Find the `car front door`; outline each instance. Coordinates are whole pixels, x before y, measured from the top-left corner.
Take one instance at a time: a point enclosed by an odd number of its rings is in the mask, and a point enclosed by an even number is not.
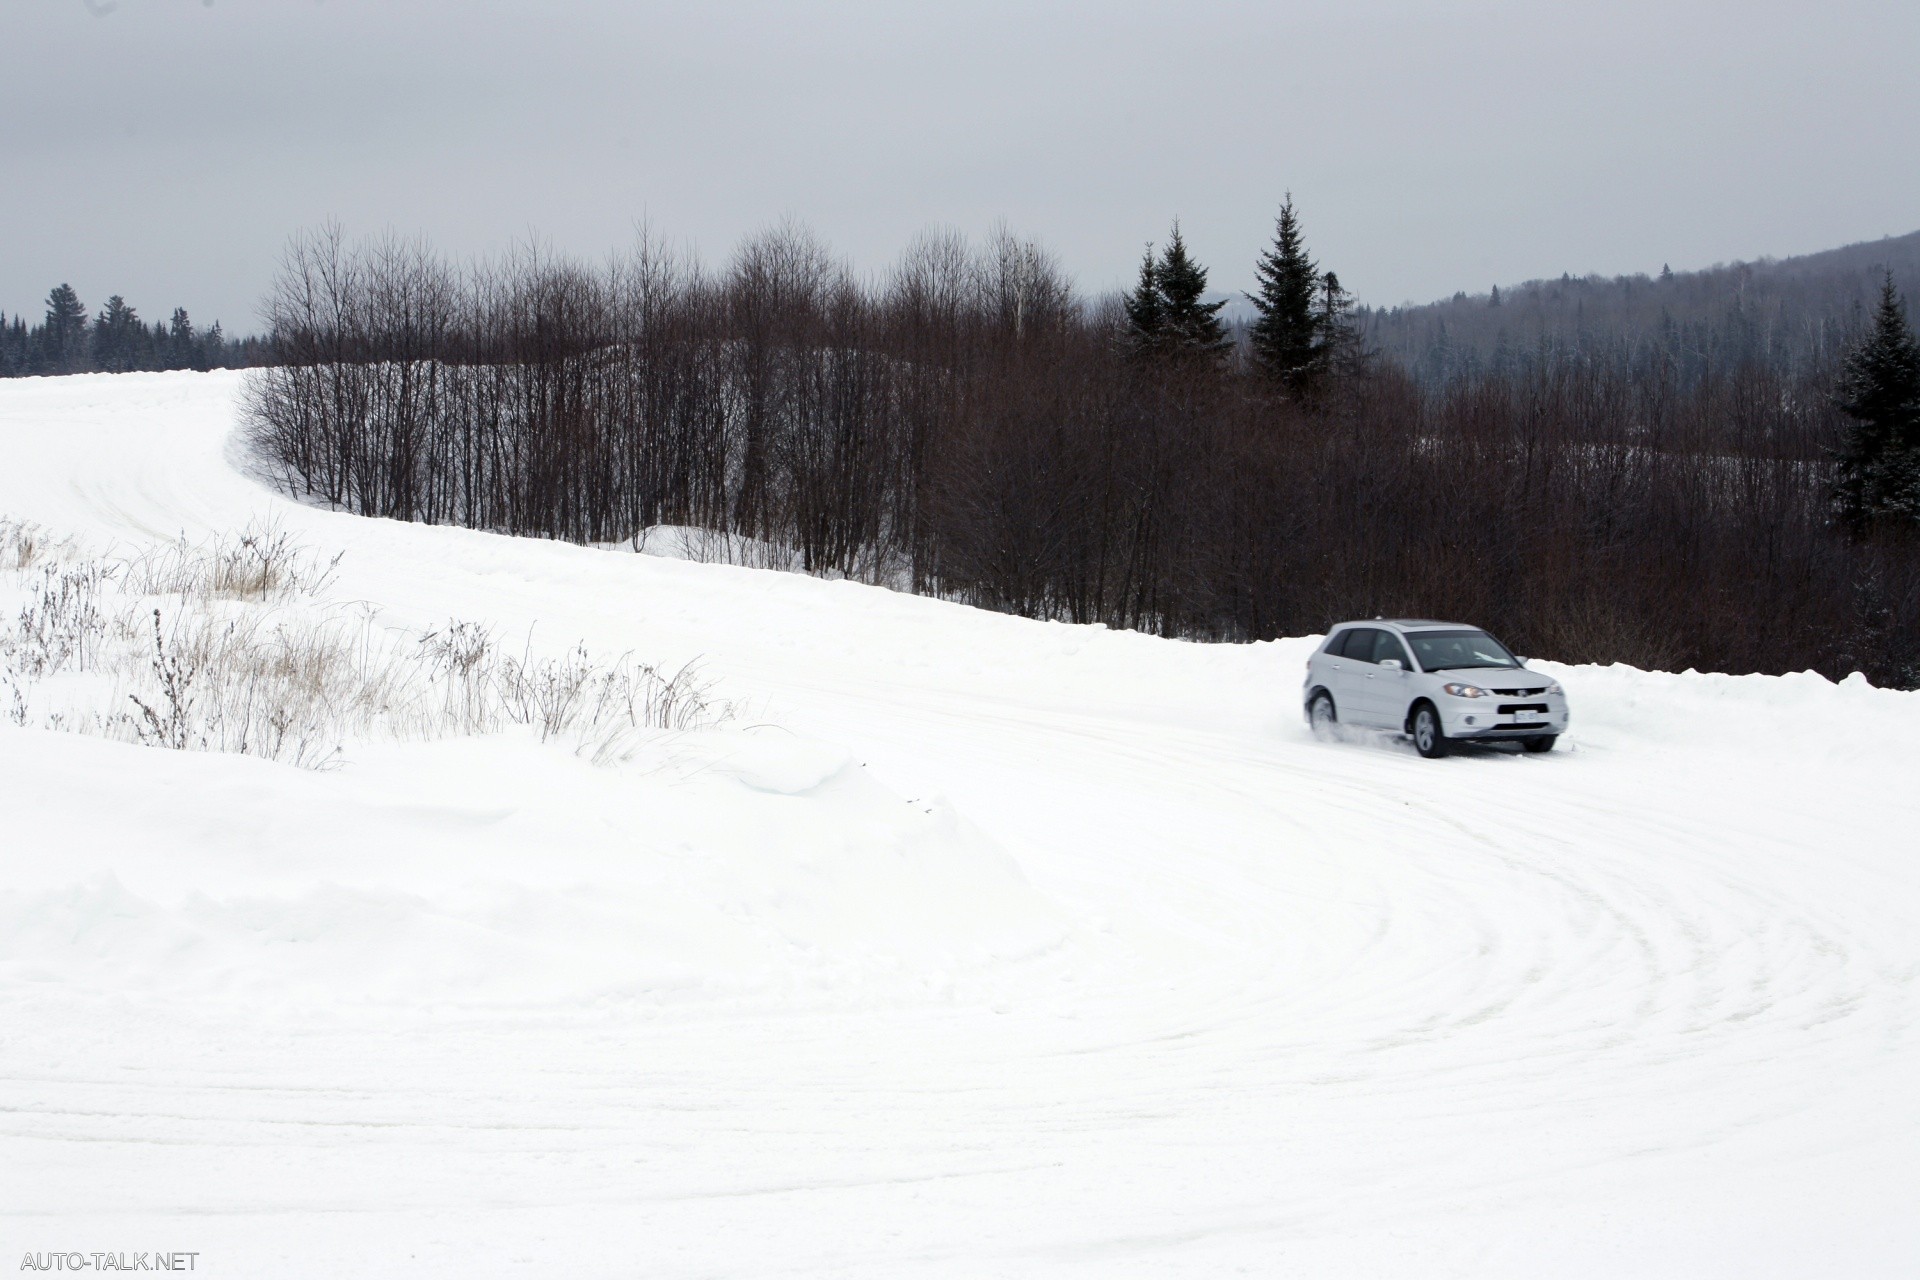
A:
[[[1369,664],[1354,667],[1356,691],[1350,695],[1363,722],[1371,726],[1397,730],[1403,728],[1407,710],[1411,699],[1411,661],[1405,645],[1396,634],[1383,630],[1374,630]]]

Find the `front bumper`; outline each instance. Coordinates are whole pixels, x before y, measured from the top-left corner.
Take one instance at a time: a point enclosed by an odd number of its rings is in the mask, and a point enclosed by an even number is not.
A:
[[[1527,699],[1523,705],[1536,714],[1528,716],[1507,708],[1494,699],[1444,699],[1439,707],[1444,731],[1449,738],[1462,739],[1524,738],[1541,735],[1559,735],[1566,731],[1571,716],[1564,696]]]

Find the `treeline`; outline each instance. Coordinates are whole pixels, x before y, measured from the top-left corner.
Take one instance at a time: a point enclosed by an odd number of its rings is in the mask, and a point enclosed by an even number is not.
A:
[[[348,246],[335,229],[295,239],[269,299],[274,366],[249,380],[252,445],[294,493],[364,513],[599,544],[631,539],[654,525],[690,526],[789,547],[803,566],[1025,614],[1215,640],[1310,633],[1346,616],[1403,615],[1471,619],[1540,657],[1730,671],[1865,670],[1877,683],[1920,685],[1920,555],[1898,522],[1850,530],[1836,519],[1833,450],[1846,433],[1829,396],[1833,371],[1792,375],[1752,362],[1685,376],[1673,368],[1554,363],[1423,386],[1393,364],[1364,358],[1336,283],[1311,263],[1290,208],[1261,262],[1263,333],[1225,342],[1178,238],[1143,264],[1141,286],[1125,298],[1082,299],[1043,249],[1002,231],[977,248],[949,233],[923,235],[884,279],[863,282],[803,230],[787,227],[751,239],[717,272],[648,242],[601,268],[529,249],[502,261],[453,264],[416,240]]]
[[[1363,310],[1356,319],[1370,344],[1429,385],[1484,374],[1504,376],[1558,362],[1598,362],[1637,376],[1645,370],[1666,369],[1688,382],[1739,365],[1764,365],[1792,378],[1829,373],[1870,322],[1881,284],[1888,274],[1909,297],[1920,287],[1920,232],[1795,258],[1734,263],[1703,270],[1609,277],[1568,275],[1419,306]]]
[[[148,325],[120,295],[113,295],[93,318],[70,285],[64,283],[49,291],[43,320],[33,325],[25,315],[0,316],[0,376],[58,375],[76,373],[250,367],[268,358],[268,345],[259,338],[229,339],[217,321],[205,331],[197,330],[185,308],[176,308],[167,322]]]

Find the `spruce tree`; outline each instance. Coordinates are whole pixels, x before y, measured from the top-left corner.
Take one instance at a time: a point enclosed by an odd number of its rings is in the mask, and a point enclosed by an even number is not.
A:
[[[1841,447],[1835,451],[1836,473],[1834,492],[1842,522],[1858,533],[1882,518],[1901,524],[1920,524],[1920,348],[1889,274],[1885,279],[1872,330],[1848,356],[1833,396],[1835,406],[1852,421]]]
[[[1225,350],[1229,339],[1217,315],[1226,301],[1203,302],[1209,272],[1190,258],[1176,220],[1168,244],[1155,268],[1155,275],[1164,312],[1163,330],[1168,348],[1178,353],[1216,356]]]
[[[6,351],[5,364],[7,373],[12,376],[25,375],[31,368],[31,351],[30,332],[24,317],[16,314],[0,335],[0,347]]]
[[[45,323],[42,330],[38,365],[41,371],[60,374],[84,370],[86,358],[86,309],[70,285],[63,283],[49,292]]]
[[[1256,267],[1258,294],[1247,295],[1259,314],[1250,333],[1253,357],[1260,370],[1288,390],[1297,393],[1307,390],[1318,375],[1320,335],[1316,309],[1323,281],[1306,249],[1289,193],[1279,213],[1273,245],[1259,257]]]
[[[166,348],[167,352],[166,367],[178,369],[192,368],[195,363],[195,334],[188,312],[183,308],[176,308],[169,323]]]
[[[93,336],[93,363],[96,368],[111,372],[125,372],[139,367],[143,362],[141,348],[146,331],[134,308],[128,305],[120,295],[112,295],[95,322]]]
[[[1360,338],[1352,320],[1353,298],[1341,285],[1335,272],[1327,271],[1320,277],[1320,289],[1314,313],[1316,331],[1313,368],[1315,375],[1351,376],[1360,372],[1365,359]]]
[[[1125,296],[1124,305],[1128,323],[1128,343],[1131,354],[1140,358],[1150,357],[1159,350],[1164,339],[1166,311],[1152,245],[1149,244],[1142,259],[1139,278],[1135,290]]]

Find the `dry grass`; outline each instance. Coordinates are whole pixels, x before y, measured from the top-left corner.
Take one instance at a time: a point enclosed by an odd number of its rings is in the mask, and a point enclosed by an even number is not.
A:
[[[353,740],[416,740],[489,733],[523,725],[602,764],[624,759],[649,730],[683,730],[725,719],[730,713],[690,666],[669,674],[627,657],[602,662],[580,645],[557,657],[505,651],[489,629],[458,620],[425,635],[386,628],[372,609],[342,610],[325,597],[340,559],[315,556],[277,529],[254,530],[199,546],[183,542],[127,558],[91,556],[31,525],[0,521],[0,602],[10,595],[20,602],[11,620],[0,620],[0,712],[17,724],[84,732],[166,748],[256,755],[314,769],[335,765]]]
[[[320,596],[333,577],[342,555],[326,559],[296,544],[285,531],[270,523],[197,545],[183,539],[125,560],[129,589],[137,594],[258,601],[262,602]]]

